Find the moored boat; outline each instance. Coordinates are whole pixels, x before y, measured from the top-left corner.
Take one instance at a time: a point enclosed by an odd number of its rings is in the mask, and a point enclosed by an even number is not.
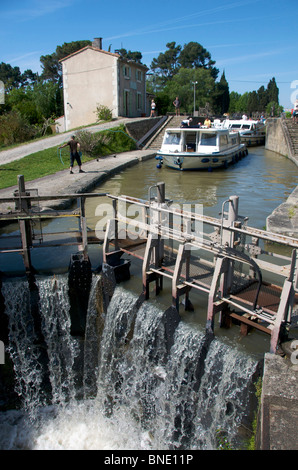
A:
[[[241,142],[246,144],[246,146],[256,146],[265,144],[266,131],[266,127],[264,123],[260,121],[254,120],[240,119],[242,120],[225,120],[223,123],[223,127],[235,132],[239,132]]]
[[[209,170],[214,168],[227,167],[230,163],[234,163],[247,154],[246,145],[241,143],[239,133],[229,131],[229,129],[217,128],[170,128],[166,129],[161,149],[157,153],[156,158],[165,163],[168,167],[180,170],[200,170],[205,169]]]

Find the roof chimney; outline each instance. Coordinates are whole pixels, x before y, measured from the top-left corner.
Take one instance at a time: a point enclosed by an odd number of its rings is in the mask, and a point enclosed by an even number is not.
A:
[[[93,43],[92,41],[92,46],[98,48],[98,49],[102,49],[102,38],[94,38]]]

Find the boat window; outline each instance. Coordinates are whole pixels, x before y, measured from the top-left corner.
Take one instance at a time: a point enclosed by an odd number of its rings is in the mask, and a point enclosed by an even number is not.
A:
[[[166,135],[165,139],[164,144],[169,145],[178,145],[180,142],[180,133],[166,133]]]
[[[250,129],[250,124],[243,124],[242,127],[242,129]]]
[[[214,133],[202,133],[201,136],[201,140],[200,144],[203,145],[215,146],[216,144],[216,134]]]
[[[222,147],[228,144],[228,136],[226,135],[220,135],[219,138],[219,143],[220,147]]]
[[[185,140],[186,150],[189,151],[195,151],[196,147],[196,133],[192,132],[188,133],[185,133]]]
[[[231,127],[233,129],[240,129],[241,128],[241,124],[232,124]]]

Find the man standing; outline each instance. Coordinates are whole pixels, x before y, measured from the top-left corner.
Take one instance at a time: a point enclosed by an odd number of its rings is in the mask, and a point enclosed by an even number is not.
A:
[[[59,149],[60,149],[69,145],[70,149],[70,174],[73,174],[73,171],[72,171],[74,163],[74,160],[76,160],[79,167],[79,173],[84,173],[84,172],[81,168],[82,163],[81,162],[80,153],[79,155],[80,147],[80,143],[75,139],[75,135],[71,136],[71,140],[59,147]]]
[[[178,95],[175,100],[173,102],[174,108],[175,106],[176,116],[180,116],[180,101]]]

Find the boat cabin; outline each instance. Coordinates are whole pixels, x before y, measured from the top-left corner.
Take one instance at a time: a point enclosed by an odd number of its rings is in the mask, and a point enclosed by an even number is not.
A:
[[[222,151],[240,143],[239,133],[231,134],[228,129],[223,129],[185,128],[173,128],[166,130],[162,146],[162,151],[172,153],[190,152],[203,153],[216,153]]]
[[[226,120],[224,123],[224,127],[229,129],[233,131],[237,131],[241,133],[244,132],[250,132],[263,130],[265,127],[263,123],[259,121],[245,120],[230,120],[232,121]]]

